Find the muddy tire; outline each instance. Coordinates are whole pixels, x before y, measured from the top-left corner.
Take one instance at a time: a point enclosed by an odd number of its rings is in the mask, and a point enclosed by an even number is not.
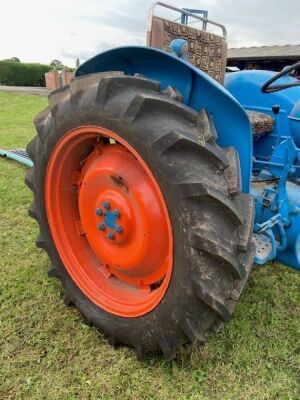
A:
[[[203,344],[207,335],[218,330],[231,316],[246,282],[253,262],[254,247],[251,241],[254,209],[252,197],[241,192],[241,180],[238,155],[233,148],[220,148],[216,143],[216,132],[211,117],[204,109],[197,112],[181,103],[176,91],[169,89],[162,91],[159,83],[139,77],[129,77],[117,72],[94,74],[75,79],[70,86],[55,91],[49,97],[49,106],[35,118],[37,136],[27,145],[27,150],[35,165],[26,175],[26,183],[35,196],[28,212],[39,224],[40,233],[36,245],[47,251],[51,262],[49,275],[60,279],[64,287],[66,304],[76,306],[88,323],[100,329],[106,336],[111,344],[124,344],[134,348],[139,359],[149,352],[162,352],[167,360],[174,358],[178,347],[184,343]],[[48,163],[57,145],[68,132],[85,125],[99,127],[114,132],[134,149],[149,168],[159,186],[167,208],[172,230],[173,252],[172,272],[168,286],[161,300],[154,308],[139,316],[125,317],[109,311],[98,305],[81,289],[63,261],[50,227],[47,212],[45,193],[45,183]],[[86,147],[86,158],[94,147]],[[64,190],[75,190],[70,182],[70,187]]]

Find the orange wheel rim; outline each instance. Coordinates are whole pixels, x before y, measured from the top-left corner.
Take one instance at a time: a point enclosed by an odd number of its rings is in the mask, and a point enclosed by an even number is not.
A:
[[[125,141],[115,133],[103,128],[92,126],[82,126],[70,131],[63,136],[54,148],[47,167],[45,183],[45,199],[48,221],[53,240],[60,257],[71,278],[88,298],[98,306],[111,313],[125,317],[136,317],[146,314],[156,307],[165,295],[171,278],[173,259],[173,244],[171,224],[166,204],[158,184],[152,173],[140,155]]]

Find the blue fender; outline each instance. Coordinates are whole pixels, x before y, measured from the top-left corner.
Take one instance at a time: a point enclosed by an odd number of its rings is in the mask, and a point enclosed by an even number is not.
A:
[[[150,79],[160,81],[163,89],[170,85],[179,90],[183,94],[183,103],[197,111],[204,108],[211,114],[218,134],[218,144],[222,147],[234,146],[240,157],[242,180],[242,187],[244,192],[250,192],[250,186],[252,163],[252,137],[250,123],[247,115],[237,100],[221,85],[209,76],[189,63],[173,55],[154,48],[139,46],[132,46],[113,49],[97,55],[81,65],[76,72],[76,77],[88,74],[107,71],[123,71],[127,75],[141,74]]]

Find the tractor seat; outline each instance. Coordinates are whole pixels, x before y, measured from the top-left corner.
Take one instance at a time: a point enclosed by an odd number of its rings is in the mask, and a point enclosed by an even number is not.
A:
[[[267,114],[251,111],[247,111],[248,116],[250,120],[252,126],[252,130],[253,136],[258,138],[267,134],[271,132],[273,128],[275,121],[273,117]]]
[[[152,47],[158,48],[170,52],[170,44],[173,39],[183,38],[187,40],[189,48],[188,53],[189,59],[192,64],[206,73],[222,84],[224,84],[224,80],[227,60],[227,44],[225,38],[208,32],[162,18],[153,16],[151,30],[147,39],[147,44]]]
[[[170,52],[170,44],[172,40],[180,38],[188,40],[188,54],[189,60],[192,64],[212,77],[217,81],[223,85],[225,76],[227,57],[227,44],[225,38],[209,32],[195,28],[159,17],[153,15],[151,23],[151,29],[147,35],[147,45]],[[252,127],[253,136],[259,138],[272,131],[274,123],[274,119],[270,115],[252,111],[247,111]]]

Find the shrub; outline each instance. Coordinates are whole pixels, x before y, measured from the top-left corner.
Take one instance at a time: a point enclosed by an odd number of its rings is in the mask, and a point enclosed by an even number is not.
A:
[[[0,85],[17,86],[45,86],[45,78],[44,74],[52,68],[50,66],[41,64],[33,63],[24,63],[12,61],[0,61]]]

